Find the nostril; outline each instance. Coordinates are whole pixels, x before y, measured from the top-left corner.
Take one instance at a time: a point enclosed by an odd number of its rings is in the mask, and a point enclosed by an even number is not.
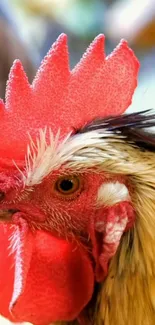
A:
[[[5,193],[2,191],[0,191],[0,201],[2,201],[5,197]]]
[[[9,209],[8,212],[13,215],[14,214],[21,211],[18,210],[16,209]]]
[[[4,221],[3,222],[7,221],[11,221],[12,220],[12,216],[17,212],[18,212],[18,210],[12,209],[8,209],[4,210],[6,209],[1,210],[0,208],[0,221]]]

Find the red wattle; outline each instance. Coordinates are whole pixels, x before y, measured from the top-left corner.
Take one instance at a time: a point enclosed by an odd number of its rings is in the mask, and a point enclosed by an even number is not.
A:
[[[75,319],[87,304],[91,298],[93,292],[94,278],[93,269],[89,258],[83,248],[79,247],[76,243],[54,237],[50,233],[42,231],[35,231],[33,234],[29,231],[25,230],[26,241],[24,238],[22,226],[15,226],[20,232],[20,238],[19,242],[21,247],[14,257],[15,263],[12,273],[15,273],[14,289],[17,292],[12,292],[12,298],[9,290],[9,297],[7,297],[7,303],[8,311],[3,311],[4,305],[2,295],[0,301],[0,313],[14,322],[21,322],[25,321],[33,323],[35,325],[44,325],[61,320],[68,321]],[[0,261],[0,265],[3,265],[6,258],[6,254]],[[5,265],[4,273],[8,272],[9,263]],[[22,275],[22,287],[19,280]],[[13,290],[12,282],[11,284],[11,290]],[[22,271],[17,269],[22,267]],[[5,274],[1,274],[1,277]]]

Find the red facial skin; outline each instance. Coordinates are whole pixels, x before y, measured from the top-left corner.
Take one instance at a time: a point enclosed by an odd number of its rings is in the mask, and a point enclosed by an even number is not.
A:
[[[134,211],[129,202],[125,202],[108,209],[104,207],[96,208],[97,193],[99,188],[103,183],[111,180],[110,176],[93,172],[77,175],[81,183],[79,190],[68,197],[58,193],[55,187],[56,180],[60,177],[61,171],[53,173],[40,184],[33,187],[33,189],[23,188],[23,184],[19,180],[19,175],[15,172],[10,172],[8,176],[4,173],[0,173],[0,189],[5,192],[5,196],[0,205],[0,209],[14,209],[18,210],[9,221],[1,218],[0,237],[1,245],[2,249],[0,257],[0,264],[3,271],[0,280],[0,314],[15,322],[27,321],[39,325],[45,325],[56,321],[65,320],[69,321],[79,317],[80,314],[91,299],[93,293],[95,281],[102,281],[107,275],[109,261],[115,253],[118,245],[108,245],[107,251],[105,248],[103,231],[97,230],[95,225],[98,220],[114,220],[119,208],[119,214],[121,218],[128,217],[128,224],[127,228],[132,226],[134,219]],[[112,177],[112,182],[118,180],[125,183],[126,181],[120,177]],[[9,278],[9,283],[5,280]]]

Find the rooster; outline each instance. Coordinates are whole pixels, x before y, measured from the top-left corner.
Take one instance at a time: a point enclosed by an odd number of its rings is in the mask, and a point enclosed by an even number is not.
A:
[[[155,116],[151,111],[129,114],[123,114],[130,104],[137,82],[139,63],[126,41],[122,40],[113,53],[106,57],[104,51],[104,36],[100,35],[94,40],[76,67],[70,72],[68,58],[67,37],[63,34],[58,39],[44,59],[31,86],[19,60],[15,61],[11,70],[7,84],[5,105],[1,100],[0,185],[0,264],[1,268],[0,281],[0,314],[13,322],[29,322],[35,325],[64,324],[97,325],[155,325],[155,319],[155,197],[155,160],[154,156],[155,142],[154,136],[146,130],[154,125]]]

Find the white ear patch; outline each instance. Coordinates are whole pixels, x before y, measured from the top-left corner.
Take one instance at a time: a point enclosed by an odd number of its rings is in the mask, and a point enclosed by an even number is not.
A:
[[[97,205],[100,206],[104,205],[107,206],[111,206],[122,201],[128,201],[130,200],[130,196],[127,188],[124,184],[120,183],[118,181],[114,183],[111,182],[102,184],[99,189],[98,191],[97,200]]]

